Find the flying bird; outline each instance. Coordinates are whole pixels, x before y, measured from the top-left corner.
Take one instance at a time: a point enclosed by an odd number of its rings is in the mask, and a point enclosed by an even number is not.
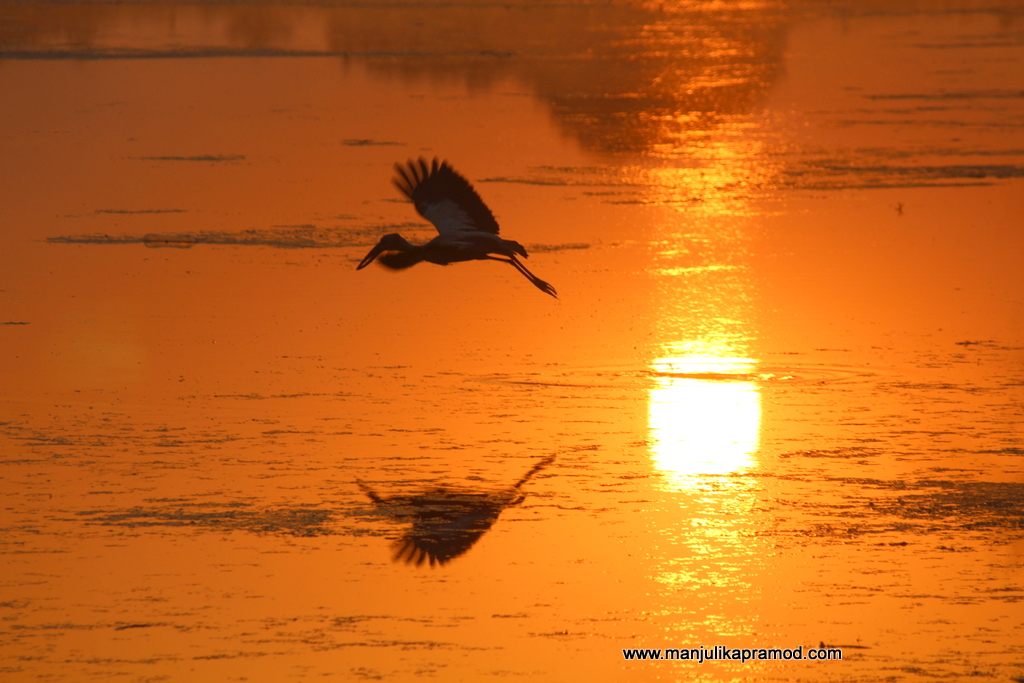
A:
[[[423,261],[441,265],[470,260],[494,260],[511,264],[540,290],[557,298],[554,287],[532,274],[517,257],[529,257],[523,246],[517,242],[498,237],[499,227],[492,213],[467,180],[447,164],[435,158],[430,164],[421,158],[404,166],[396,164],[397,177],[393,180],[397,188],[414,203],[418,213],[434,225],[439,235],[423,245],[413,245],[397,233],[385,235],[357,266],[357,270],[365,267],[378,258],[383,265],[393,269],[404,269]]]

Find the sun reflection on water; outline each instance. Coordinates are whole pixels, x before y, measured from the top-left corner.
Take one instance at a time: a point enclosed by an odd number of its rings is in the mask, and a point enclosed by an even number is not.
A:
[[[653,237],[651,273],[657,282],[655,330],[659,341],[648,368],[652,378],[648,399],[649,456],[670,489],[694,491],[703,478],[743,473],[755,467],[759,444],[762,407],[756,360],[750,356],[755,337],[754,287],[750,265],[752,233],[757,230],[750,202],[752,189],[763,186],[774,170],[754,160],[765,157],[754,119],[733,115],[702,131],[688,127],[677,151],[688,150],[685,160],[648,171],[649,199],[667,210]]]
[[[754,106],[766,69],[712,69],[724,49],[749,50],[749,42],[723,34],[720,40],[705,43],[697,64],[681,63],[675,73],[685,84],[677,107],[649,125],[648,157],[657,161],[633,171],[632,182],[646,188],[642,201],[662,211],[650,230],[650,261],[646,269],[651,279],[652,344],[647,357],[647,450],[664,506],[650,518],[658,536],[666,541],[664,553],[651,563],[651,579],[663,587],[666,604],[698,605],[704,623],[718,635],[749,636],[750,605],[759,599],[765,546],[759,534],[764,525],[762,480],[758,477],[762,414],[762,384],[758,346],[758,298],[753,256],[760,228],[757,198],[778,182],[779,169],[771,162],[775,142],[770,127]],[[735,618],[740,604],[744,618]]]
[[[664,474],[670,487],[687,490],[695,486],[697,476],[734,474],[748,471],[756,465],[755,454],[759,445],[761,417],[761,398],[759,388],[754,380],[755,361],[746,358],[703,355],[658,358],[652,362],[653,383],[649,390],[648,413],[650,454],[655,467]]]

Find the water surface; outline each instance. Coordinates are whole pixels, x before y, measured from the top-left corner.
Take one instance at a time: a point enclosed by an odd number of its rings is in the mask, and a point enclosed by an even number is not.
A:
[[[0,521],[0,668],[6,680],[590,680],[1017,680],[1024,676],[1024,431],[1024,290],[1022,214],[1024,39],[1020,2],[659,4],[265,5],[0,5],[0,187]],[[385,232],[424,242],[433,230],[391,186],[392,163],[421,156],[446,158],[476,186],[509,237],[527,246],[531,270],[559,289],[556,301],[500,263],[423,264],[402,273],[354,267]],[[842,662],[625,661],[622,648],[842,648]]]

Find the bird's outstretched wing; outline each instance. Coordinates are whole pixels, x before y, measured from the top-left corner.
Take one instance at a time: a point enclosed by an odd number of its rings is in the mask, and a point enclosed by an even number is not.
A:
[[[442,235],[473,231],[485,232],[498,235],[499,227],[492,213],[467,180],[455,171],[445,162],[439,162],[436,157],[430,164],[423,158],[414,161],[410,160],[406,167],[396,163],[397,177],[393,180],[399,190],[413,202],[419,214],[431,222]]]

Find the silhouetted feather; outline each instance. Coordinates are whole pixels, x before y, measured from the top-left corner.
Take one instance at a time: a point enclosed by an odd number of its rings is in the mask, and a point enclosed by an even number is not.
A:
[[[453,220],[464,225],[466,229],[498,234],[499,226],[492,213],[468,181],[445,162],[440,162],[435,158],[429,166],[424,158],[409,162],[406,167],[396,164],[395,168],[399,176],[394,179],[395,185],[413,202],[418,212],[433,223],[440,233],[448,232],[452,227],[446,223]],[[453,215],[452,209],[457,209],[463,216]],[[445,203],[452,203],[451,207],[445,207]]]

